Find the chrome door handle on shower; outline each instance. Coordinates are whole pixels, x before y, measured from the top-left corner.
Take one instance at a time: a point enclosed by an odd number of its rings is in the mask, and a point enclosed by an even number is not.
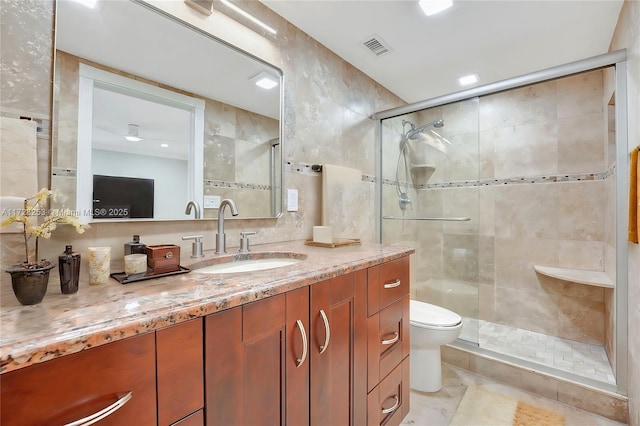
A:
[[[296,366],[296,367],[300,367],[304,362],[306,358],[308,350],[308,344],[306,334],[303,323],[299,318],[296,322],[297,325],[301,334],[302,339],[303,343],[303,352],[301,357],[297,359]]]
[[[330,338],[330,328],[329,324],[328,319],[324,310],[321,309],[320,312],[319,312],[323,320],[325,328],[326,333],[325,336],[325,340],[324,344],[319,346],[320,354],[324,353],[326,350],[329,344]]]

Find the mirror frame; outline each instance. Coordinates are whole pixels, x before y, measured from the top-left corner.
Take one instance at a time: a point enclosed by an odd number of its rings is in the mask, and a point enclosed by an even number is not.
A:
[[[284,176],[285,172],[284,149],[284,122],[284,89],[285,79],[283,70],[270,63],[175,16],[143,0],[127,0],[201,35],[267,67],[275,72],[280,79],[278,117],[279,147],[276,151],[272,145],[270,157],[272,163],[275,159],[275,152],[279,152],[279,166],[271,170],[270,176],[271,196],[270,215],[243,217],[236,219],[276,219],[282,217],[284,212]],[[93,207],[91,190],[92,184],[77,178],[84,173],[90,172],[91,158],[91,144],[81,143],[81,141],[91,141],[92,124],[81,125],[81,120],[92,119],[92,109],[82,108],[79,102],[78,119],[78,135],[76,165],[76,211],[92,211]],[[204,180],[203,176],[204,122],[204,116],[198,118],[198,107],[192,104],[193,125],[191,131],[196,133],[194,139],[201,149],[190,145],[189,162],[189,198],[199,200],[204,215]],[[112,86],[109,77],[84,75],[81,72],[79,92],[88,91],[84,97],[92,100],[93,84]],[[132,219],[128,218],[116,219],[95,219],[90,215],[81,215],[83,222],[102,223],[133,222],[190,221],[194,218],[148,219]],[[106,74],[110,73],[94,68],[89,65],[82,64],[87,68]],[[176,101],[184,106],[191,104],[183,100]],[[57,135],[53,134],[51,140],[53,144],[57,141]],[[85,199],[81,201],[81,194],[89,194]],[[198,220],[218,220],[215,218],[202,218]],[[202,123],[202,133],[196,130]],[[58,48],[54,38],[54,52]],[[53,108],[58,108],[57,104],[54,99]],[[191,97],[191,101],[202,101]],[[147,85],[156,90],[156,86]],[[56,24],[56,35],[59,28]],[[146,94],[154,96],[151,92]],[[201,165],[198,169],[197,162]],[[192,173],[191,167],[195,167]],[[54,87],[54,96],[56,91]]]
[[[98,69],[85,64],[81,63],[79,70],[78,129],[76,181],[76,208],[82,212],[93,212],[93,187],[91,179],[78,179],[79,176],[92,176],[92,154],[93,146],[92,142],[93,124],[93,94],[94,88],[101,88],[123,94],[135,94],[139,98],[156,101],[161,98],[164,104],[190,111],[190,138],[187,173],[188,200],[197,200],[202,206],[203,194],[203,160],[204,138],[204,115],[205,101],[180,94],[175,92]],[[113,222],[113,219],[99,219],[93,218],[93,214],[89,215],[81,214],[81,218],[95,222]],[[152,219],[126,219],[130,220],[154,220]]]

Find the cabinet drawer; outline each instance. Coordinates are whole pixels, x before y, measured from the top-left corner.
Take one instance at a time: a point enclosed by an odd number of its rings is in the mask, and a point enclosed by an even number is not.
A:
[[[409,412],[409,356],[404,361],[393,370],[389,375],[384,378],[380,384],[369,393],[367,404],[368,414],[367,425],[372,426],[385,425],[392,426],[396,426],[400,424],[402,420]]]
[[[409,293],[409,256],[405,257],[369,268],[368,289],[368,315],[370,316],[399,299],[404,295]]]
[[[368,363],[369,367],[368,382],[368,390],[374,388],[380,380],[389,374],[409,353],[410,348],[409,309],[409,296],[407,295],[382,310],[378,313],[368,318]]]
[[[1,417],[0,422],[3,426],[18,425],[43,425],[66,424],[86,417],[112,405],[130,391],[131,399],[107,417],[100,421],[99,425],[156,425],[155,332],[125,339],[4,374],[1,377]]]

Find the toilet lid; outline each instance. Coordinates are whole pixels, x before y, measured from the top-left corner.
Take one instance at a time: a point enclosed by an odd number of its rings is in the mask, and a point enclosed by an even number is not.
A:
[[[455,326],[461,323],[462,319],[459,315],[449,310],[442,307],[414,300],[410,300],[410,323],[417,326],[425,325],[440,326]]]

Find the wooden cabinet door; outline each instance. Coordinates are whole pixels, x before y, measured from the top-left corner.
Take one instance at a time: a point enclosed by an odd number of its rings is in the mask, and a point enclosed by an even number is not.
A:
[[[282,294],[207,316],[205,320],[205,369],[206,425],[275,425],[284,424],[285,388],[284,383],[286,295]]]
[[[311,425],[349,425],[354,423],[351,409],[353,405],[354,365],[355,287],[354,274],[352,273],[311,285],[311,341],[310,345],[311,361],[311,382],[310,395]]]
[[[202,317],[191,320],[156,331],[158,414],[158,426],[166,426],[172,424],[203,408],[204,403],[203,333]]]
[[[100,421],[100,426],[117,425],[156,425],[155,332],[125,339],[4,374],[0,378],[1,396],[0,424],[4,426],[53,425],[70,423],[82,419],[111,405],[130,391],[132,397],[119,409]]]
[[[310,371],[309,336],[309,286],[286,293],[286,347],[285,364],[286,386],[286,425],[299,426],[309,425],[310,417],[310,401],[309,397]]]

